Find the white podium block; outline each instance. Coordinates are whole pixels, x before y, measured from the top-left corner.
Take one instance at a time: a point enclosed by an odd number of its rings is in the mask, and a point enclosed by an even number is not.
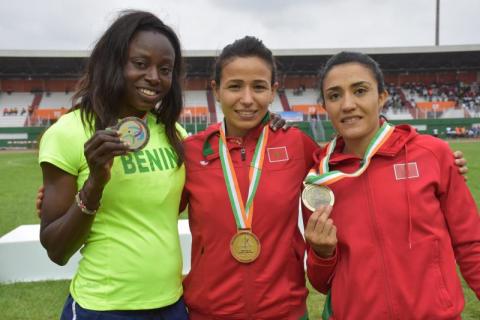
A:
[[[65,266],[58,266],[50,260],[45,250],[40,243],[39,238],[40,225],[22,225],[3,236],[0,240],[0,282],[19,282],[49,280],[66,279],[70,279],[76,269],[80,256],[77,252]]]
[[[73,255],[65,266],[60,266],[52,262],[49,258],[46,251],[40,243],[39,238],[40,225],[22,225],[0,238],[0,283],[22,282],[67,279],[71,279],[76,271],[81,256],[78,252]],[[178,226],[183,258],[183,274],[187,274],[190,269],[191,241],[191,236],[188,223],[188,220],[179,220]]]

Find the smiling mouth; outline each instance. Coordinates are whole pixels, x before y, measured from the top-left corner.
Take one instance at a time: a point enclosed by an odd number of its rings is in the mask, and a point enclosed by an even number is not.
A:
[[[357,122],[357,121],[361,120],[361,117],[359,116],[352,116],[354,117],[349,117],[341,119],[341,123],[348,124],[352,124]]]
[[[239,116],[240,118],[249,119],[254,118],[257,112],[256,110],[247,110],[249,111],[243,110],[237,110],[235,111]]]
[[[154,98],[158,96],[159,94],[159,92],[154,90],[152,90],[145,88],[137,88],[138,92],[144,96],[151,98]]]

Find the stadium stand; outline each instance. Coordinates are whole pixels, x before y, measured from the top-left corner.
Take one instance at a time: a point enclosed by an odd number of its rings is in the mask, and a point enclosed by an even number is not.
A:
[[[22,92],[17,92],[5,93],[5,92],[0,94],[0,108],[8,107],[13,108],[21,108],[23,107],[32,105],[34,97],[34,95],[30,93]]]
[[[44,94],[42,99],[38,107],[40,109],[54,109],[65,108],[69,109],[72,105],[72,101],[73,93],[57,92],[48,92]]]
[[[184,103],[185,107],[196,106],[203,106],[207,107],[208,106],[206,90],[186,90],[184,93]]]
[[[282,105],[281,99],[279,95],[275,95],[274,100],[272,103],[270,107],[270,110],[273,112],[279,113],[285,110]]]
[[[211,114],[209,111],[207,96],[207,90],[186,90],[184,93],[184,109],[181,116],[181,122],[190,123],[200,122],[201,123],[210,123]]]
[[[285,90],[284,88],[279,88],[277,92],[278,96],[281,106],[284,109],[282,110],[287,112],[291,110],[288,99],[286,95]]]
[[[27,115],[23,115],[16,115],[4,116],[0,116],[0,127],[2,128],[15,127],[22,127],[27,119]]]
[[[34,96],[30,93],[14,92],[16,93],[4,93],[0,94],[0,127],[19,127],[24,126],[26,120],[28,115],[28,109],[33,103]]]
[[[433,127],[443,132],[449,123],[452,128],[465,126],[468,133],[473,125],[480,123],[480,92],[478,84],[480,80],[480,46],[455,46],[396,48],[360,48],[355,50],[369,54],[379,63],[384,72],[390,98],[383,112],[389,120],[415,123],[420,131],[432,133]],[[85,51],[78,52],[64,51],[0,51],[0,126],[7,137],[12,137],[9,130],[14,127],[23,128],[34,126],[47,127],[69,109],[74,90],[89,53]],[[325,113],[318,101],[318,70],[331,55],[340,51],[335,49],[315,50],[273,50],[277,60],[279,90],[270,108],[274,112],[281,113],[287,120],[300,127],[319,140],[329,138],[333,134]],[[217,52],[206,50],[185,52],[186,61],[185,94],[185,108],[180,120],[190,133],[195,133],[209,125],[223,119],[223,115],[210,87],[211,73]],[[31,132],[27,132],[28,140],[16,141],[0,138],[0,147],[7,145],[34,145]],[[449,122],[437,126],[431,121],[445,119]],[[462,124],[453,125],[459,118]],[[20,137],[20,132],[15,131],[15,136]],[[416,120],[423,121],[421,125]]]
[[[217,121],[217,115],[215,98],[212,90],[208,89],[207,88],[206,95],[207,95],[208,109],[211,116],[210,120],[211,120],[212,123],[216,123]]]
[[[295,89],[286,89],[285,92],[290,106],[301,105],[317,104],[317,99],[318,101],[319,94],[318,90],[310,89],[305,89],[301,90]]]

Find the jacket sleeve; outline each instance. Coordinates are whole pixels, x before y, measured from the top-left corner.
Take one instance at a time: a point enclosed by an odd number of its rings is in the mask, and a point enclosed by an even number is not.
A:
[[[321,293],[326,294],[330,288],[332,279],[334,275],[336,265],[338,257],[338,244],[333,256],[327,259],[324,259],[316,255],[312,248],[310,248],[307,243],[307,275],[308,279],[313,287]]]
[[[187,208],[189,201],[189,193],[187,189],[185,188],[183,188],[179,209],[179,213],[181,213]]]
[[[442,175],[439,197],[449,231],[456,260],[460,268],[461,273],[468,284],[473,290],[480,300],[480,217],[474,200],[464,180],[463,176],[459,174],[450,151],[449,147],[445,145],[445,149],[441,153],[440,163]]]

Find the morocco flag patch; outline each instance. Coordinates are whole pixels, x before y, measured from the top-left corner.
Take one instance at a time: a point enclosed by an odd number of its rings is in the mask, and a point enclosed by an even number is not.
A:
[[[411,179],[420,177],[419,176],[419,172],[418,167],[416,162],[411,162],[406,164],[404,163],[395,164],[393,167],[394,167],[394,171],[396,180]]]
[[[267,153],[269,161],[270,162],[277,162],[288,161],[289,159],[287,149],[285,145],[281,147],[267,148]]]

